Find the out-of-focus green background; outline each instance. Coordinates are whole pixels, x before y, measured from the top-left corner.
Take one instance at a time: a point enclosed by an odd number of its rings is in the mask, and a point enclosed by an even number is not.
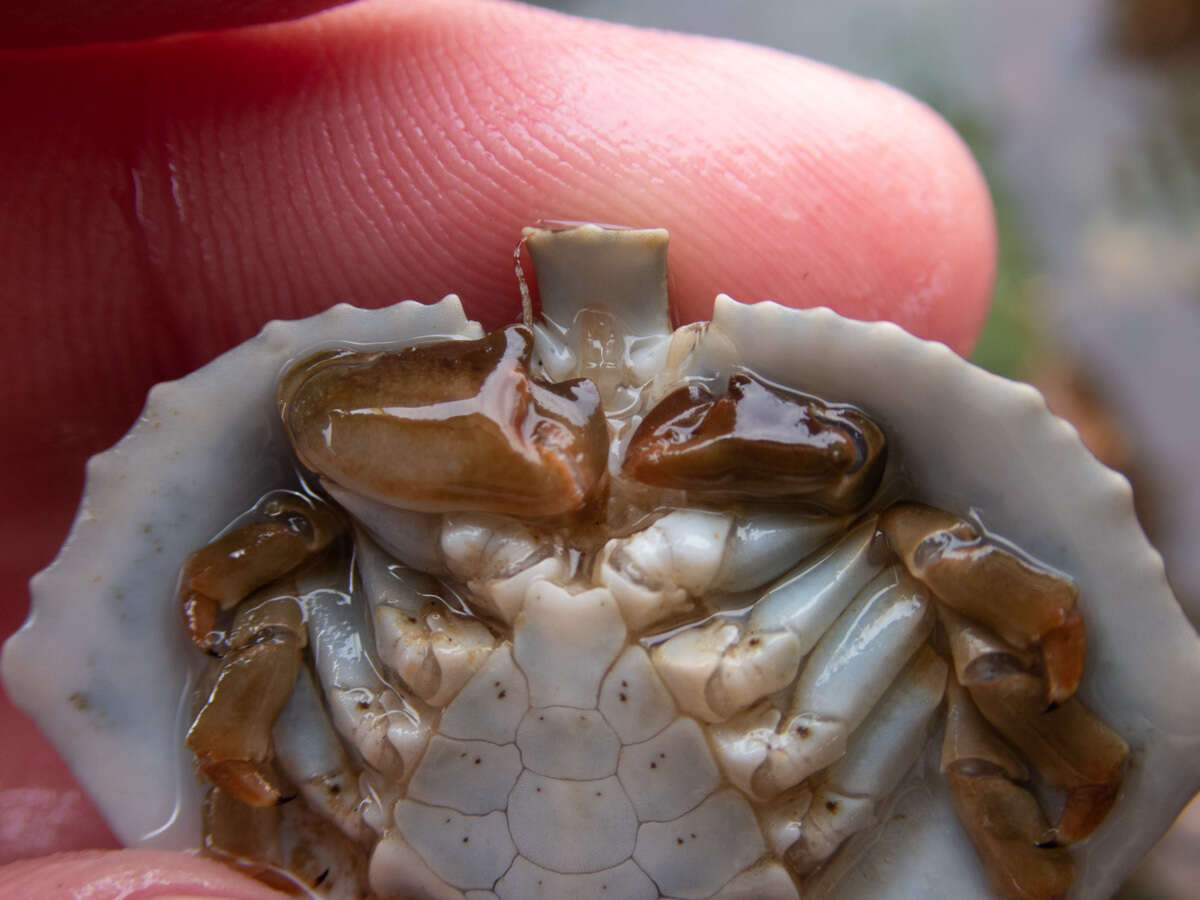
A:
[[[935,108],[954,125],[976,153],[992,190],[999,225],[1000,253],[994,308],[973,359],[982,366],[1040,386],[1054,409],[1074,422],[1095,453],[1133,481],[1144,528],[1163,554],[1176,593],[1194,623],[1200,623],[1200,245],[1200,0],[755,0],[536,0],[542,5],[594,18],[744,40],[807,56],[898,85]],[[1193,900],[1200,897],[1200,803],[1195,801],[1120,894],[1121,900]]]

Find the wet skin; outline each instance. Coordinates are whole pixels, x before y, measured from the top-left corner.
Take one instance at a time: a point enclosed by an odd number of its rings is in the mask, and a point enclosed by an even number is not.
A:
[[[256,332],[268,319],[310,315],[341,299],[376,307],[407,297],[430,301],[453,289],[488,328],[513,319],[519,304],[510,256],[521,226],[547,217],[664,226],[672,232],[671,292],[680,322],[707,317],[716,292],[801,306],[826,305],[859,318],[885,318],[965,352],[979,331],[990,294],[995,249],[990,204],[975,164],[948,127],[910,97],[810,62],[732,43],[630,30],[503,4],[365,2],[298,21],[183,37],[86,47],[0,51],[0,110],[7,133],[0,154],[0,291],[7,327],[0,329],[9,427],[0,470],[5,552],[0,574],[0,636],[10,634],[27,615],[26,579],[52,558],[74,516],[86,460],[128,429],[152,384],[182,375]],[[29,721],[0,697],[0,862],[117,843]],[[113,855],[67,870],[62,862],[0,872],[0,887],[17,875],[59,883],[115,884],[133,870],[164,889],[253,897],[257,885],[239,887],[165,859]],[[101,21],[61,4],[41,3],[71,30],[0,28],[13,47],[170,32],[196,22],[179,6],[154,20],[111,12]],[[299,12],[262,6],[250,11],[213,9],[210,26]]]

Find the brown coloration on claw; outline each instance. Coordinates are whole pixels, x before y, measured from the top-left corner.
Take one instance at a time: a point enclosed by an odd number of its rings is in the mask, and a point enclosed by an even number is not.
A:
[[[998,736],[982,717],[966,690],[953,677],[947,683],[947,712],[940,767],[942,773],[964,766],[963,761],[968,760],[992,766],[1012,781],[1023,783],[1029,781],[1029,769],[1019,755]]]
[[[730,377],[726,395],[717,399],[702,385],[692,384],[678,389],[661,400],[639,425],[632,438],[623,463],[623,473],[638,482],[664,488],[685,490],[707,500],[780,500],[809,505],[834,515],[852,512],[866,504],[880,483],[885,459],[884,434],[860,411],[784,392],[742,373]]]
[[[958,680],[966,687],[982,715],[1002,735],[1020,749],[1050,786],[1066,790],[1066,806],[1055,828],[1038,839],[1067,845],[1086,838],[1105,818],[1116,799],[1129,749],[1122,738],[1073,698],[1050,710],[1045,708],[1045,680],[1027,670],[1018,656],[993,635],[988,643],[984,630],[945,608],[940,613],[949,637]]]
[[[1023,651],[1039,645],[1048,686],[1042,705],[1062,703],[1074,693],[1082,674],[1086,643],[1082,621],[1075,609],[1078,592],[1073,582],[992,542],[967,521],[947,512],[911,502],[893,506],[880,516],[880,527],[910,573],[928,585],[941,602],[988,627],[1006,642]]]
[[[1003,679],[969,686],[973,698],[989,722],[1021,749],[1050,785],[1067,790],[1066,806],[1049,840],[1070,844],[1086,838],[1105,818],[1116,799],[1129,749],[1122,739],[1074,698],[1053,709],[1043,711],[1044,681],[1034,675],[1017,673]]]
[[[955,811],[983,864],[992,891],[1011,900],[1051,900],[1065,896],[1074,878],[1074,863],[1065,848],[1038,846],[1048,826],[1034,796],[1020,783],[1026,781],[1027,769],[1014,752],[987,726],[964,689],[951,679],[948,689],[949,706],[941,767],[947,781]]]
[[[344,527],[340,517],[328,506],[318,500],[295,494],[286,493],[271,496],[260,509],[269,518],[241,526],[189,555],[183,566],[179,590],[182,613],[190,637],[197,647],[208,652],[214,646],[211,636],[218,611],[229,611],[253,592],[292,571],[331,542]]]
[[[215,684],[187,734],[186,744],[196,756],[200,770],[218,787],[243,804],[262,807],[278,804],[286,798],[272,763],[271,729],[289,696],[298,673],[306,637],[301,611],[294,597],[269,595],[262,599],[248,602],[239,611],[230,636],[231,651],[223,660]]]
[[[328,896],[365,898],[372,895],[366,882],[368,862],[360,848],[334,827],[300,803],[262,808],[247,805],[214,787],[206,798],[204,806],[204,849],[246,874],[289,896]],[[328,894],[318,893],[318,889],[330,889]]]
[[[529,375],[530,331],[516,325],[474,341],[447,341],[410,348],[396,353],[325,352],[295,365],[285,376],[279,391],[280,412],[294,449],[304,465],[346,489],[394,506],[430,512],[474,510],[538,518],[578,511],[596,494],[606,469],[608,436],[598,393],[594,384],[582,378],[553,384]]]
[[[1070,697],[1081,678],[1086,651],[1086,636],[1082,617],[1076,612],[1070,612],[1062,624],[1043,635],[1041,643],[1043,669],[1047,675],[1047,700],[1051,703],[1061,703]]]
[[[1002,772],[985,764],[978,767],[962,766],[947,771],[945,775],[956,813],[984,866],[991,890],[1001,896],[1015,900],[1054,900],[1065,896],[1074,878],[1074,867],[1068,851],[1061,847],[1041,847],[1037,845],[1038,836],[1046,827],[1046,820],[1031,793],[1008,779]]]
[[[246,868],[252,860],[254,868],[247,868],[247,873],[258,877],[282,865],[283,861],[279,837],[280,811],[278,806],[264,807],[249,806],[217,788],[213,788],[206,797],[204,805],[204,847],[208,852],[237,861]]]

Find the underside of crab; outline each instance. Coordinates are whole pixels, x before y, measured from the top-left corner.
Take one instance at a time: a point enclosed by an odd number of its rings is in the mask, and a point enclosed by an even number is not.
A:
[[[454,299],[368,311],[341,306],[304,322],[276,324],[203,370],[152,392],[141,421],[119,446],[91,461],[82,513],[58,561],[34,581],[34,616],[4,649],[5,687],[40,721],[127,844],[203,850],[287,890],[334,897],[499,898],[1093,897],[1111,894],[1200,784],[1200,713],[1188,691],[1200,678],[1200,642],[1185,621],[1133,516],[1127,483],[1095,462],[1033,391],[978,372],[946,350],[888,326],[718,297],[712,321],[671,329],[666,298],[666,233],[587,228],[527,232],[541,314],[486,335]]]
[[[860,411],[777,386],[741,366],[713,326],[667,327],[665,233],[583,229],[527,235],[543,301],[543,317],[474,339],[434,340],[387,352],[328,347],[289,366],[277,390],[280,416],[303,473],[303,491],[272,493],[186,561],[179,589],[185,624],[194,646],[214,657],[186,743],[212,786],[206,805],[207,848],[277,879],[283,874],[338,896],[469,897],[796,898],[849,838],[876,827],[936,730],[941,734],[941,773],[993,891],[1004,897],[1064,897],[1075,877],[1070,846],[1090,836],[1115,802],[1129,751],[1125,741],[1073,697],[1085,667],[1085,633],[1075,583],[954,514],[904,500],[884,431]]]

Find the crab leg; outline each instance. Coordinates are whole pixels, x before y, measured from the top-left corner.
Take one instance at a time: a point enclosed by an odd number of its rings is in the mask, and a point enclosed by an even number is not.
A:
[[[241,802],[253,806],[271,806],[282,801],[284,793],[272,764],[271,728],[293,689],[305,641],[301,610],[294,597],[268,593],[244,603],[238,610],[229,638],[230,647],[208,697],[187,734],[186,744],[195,754],[201,771],[218,787]]]
[[[432,578],[393,563],[370,538],[360,532],[356,544],[356,567],[372,610],[377,652],[421,700],[436,707],[444,706],[452,699],[491,652],[495,642],[487,628],[477,621],[455,613],[440,596],[440,586]]]
[[[569,569],[561,542],[551,534],[544,537],[519,520],[481,513],[432,514],[401,509],[343,489],[328,481],[321,482],[331,495],[353,515],[379,547],[400,562],[414,570],[462,582],[484,611],[511,625],[519,613],[527,585],[540,578],[555,581],[565,578]]]
[[[189,555],[184,564],[180,580],[179,593],[184,619],[193,642],[204,651],[212,650],[217,641],[213,628],[217,612],[230,610],[254,591],[287,574],[328,545],[344,526],[334,511],[317,499],[293,492],[276,491],[261,499],[252,512],[264,519],[244,524]]]
[[[654,648],[651,657],[657,671],[683,711],[709,723],[723,722],[763,697],[783,689],[794,680],[802,658],[796,638],[784,629],[744,636],[740,625],[719,617],[705,625],[686,630]]]
[[[318,588],[305,594],[309,633],[317,674],[327,697],[334,727],[358,751],[369,766],[378,771],[398,776],[409,770],[419,757],[429,737],[429,723],[405,692],[384,682],[370,652],[372,645],[361,598],[328,588]]]
[[[814,558],[808,559],[771,588],[753,608],[748,621],[748,632],[764,631],[775,628],[785,628],[797,637],[802,654],[807,654],[861,590],[883,567],[876,548],[876,520],[871,517]]]
[[[347,759],[340,740],[332,728],[308,668],[302,668],[289,697],[275,724],[273,734],[276,757],[280,767],[298,789],[308,806],[336,824],[338,828],[352,840],[363,840],[368,831],[358,809],[362,799],[355,776]]]
[[[630,628],[637,631],[690,608],[695,600],[709,593],[730,593],[748,590],[779,576],[795,558],[808,555],[846,527],[850,518],[787,514],[766,514],[745,523],[730,515],[700,510],[678,510],[668,513],[634,535],[608,541],[599,557],[595,578],[612,591]]]
[[[799,874],[805,875],[834,853],[848,837],[874,824],[879,819],[879,804],[888,798],[922,752],[934,714],[940,706],[945,690],[948,665],[931,648],[922,646],[851,738],[847,754],[829,769],[822,784],[815,789],[809,810],[803,819],[798,840],[785,852],[787,863]]]
[[[443,515],[436,513],[426,513],[400,508],[346,489],[327,479],[321,479],[321,485],[339,505],[347,511],[358,525],[365,529],[379,546],[397,560],[416,570],[436,575],[447,574],[439,546]]]
[[[706,722],[721,722],[769,694],[786,687],[794,678],[801,660],[881,566],[872,551],[876,530],[873,518],[858,527],[772,587],[754,607],[744,627],[727,620],[716,620],[706,627],[685,631],[655,648],[653,657],[659,672],[682,708]]]
[[[981,534],[971,523],[949,513],[917,504],[898,504],[880,515],[880,526],[912,575],[928,585],[940,602],[981,623],[1020,650],[1040,649],[1047,687],[1043,705],[1063,702],[1074,693],[1082,673],[1086,642],[1082,619],[1076,610],[1077,588],[1070,580],[1005,549]]]
[[[847,740],[932,630],[931,604],[920,585],[893,567],[876,576],[820,640],[799,675],[789,712],[771,732],[759,735],[762,760],[749,780],[755,795],[772,797],[839,759],[846,752]]]
[[[950,610],[941,609],[941,617],[948,633],[958,681],[968,689],[973,701],[990,724],[1028,757],[1050,786],[1066,790],[1066,805],[1055,828],[1039,840],[1070,844],[1087,837],[1104,819],[1115,801],[1122,781],[1122,771],[1129,752],[1128,744],[1074,698],[1050,709],[1045,708],[1046,681],[1028,670],[1018,654],[1012,652],[999,638]]]
[[[1048,824],[1034,796],[1023,786],[1029,775],[1023,762],[984,721],[965,690],[952,679],[948,687],[949,709],[940,767],[947,781],[955,811],[982,862],[992,891],[1011,900],[1051,900],[1065,896],[1074,878],[1074,865],[1065,847],[1042,844]]]

